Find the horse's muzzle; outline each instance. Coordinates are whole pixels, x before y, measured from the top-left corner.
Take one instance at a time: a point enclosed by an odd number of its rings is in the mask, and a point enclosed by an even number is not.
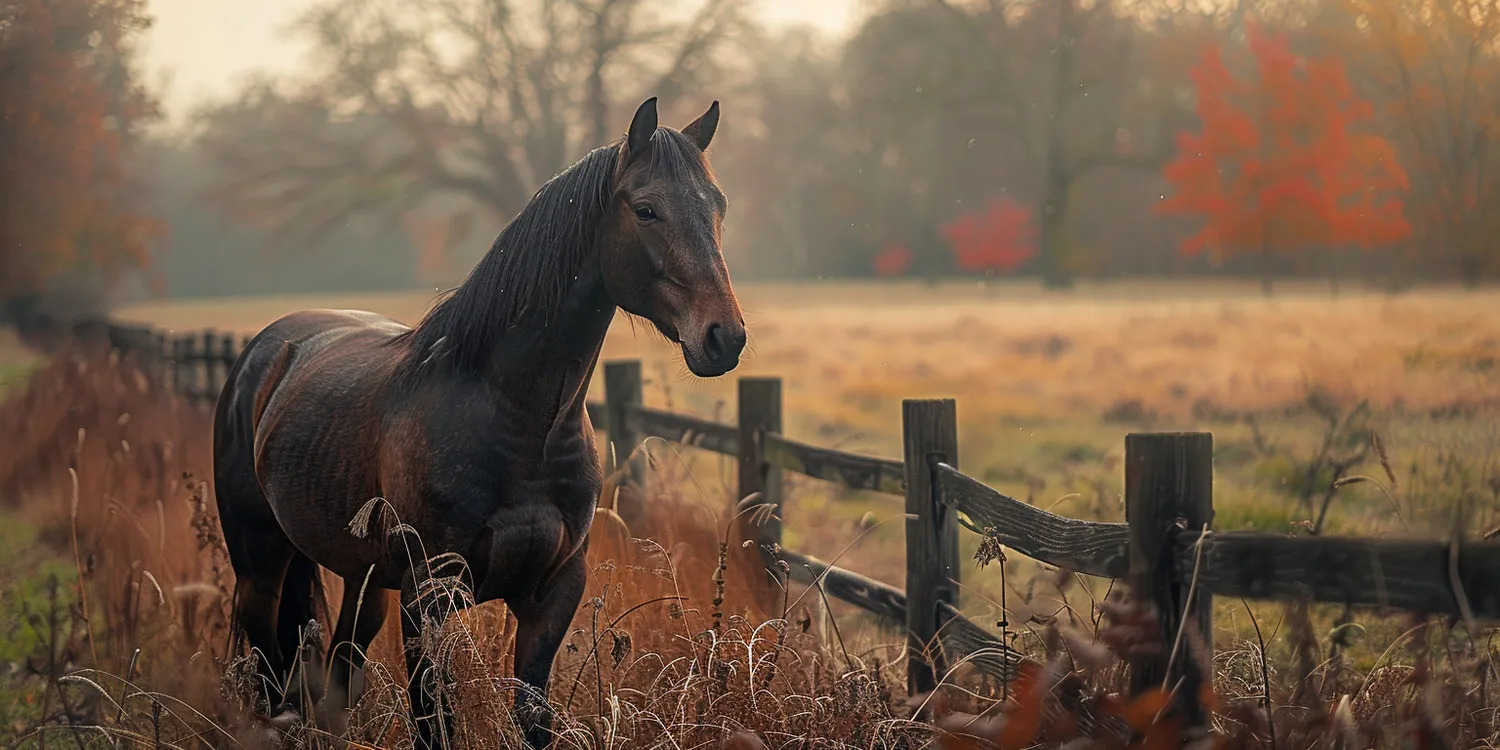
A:
[[[727,324],[713,321],[705,327],[697,346],[684,346],[684,358],[690,370],[699,377],[718,377],[730,372],[738,365],[740,356],[746,344],[746,333],[742,323]]]

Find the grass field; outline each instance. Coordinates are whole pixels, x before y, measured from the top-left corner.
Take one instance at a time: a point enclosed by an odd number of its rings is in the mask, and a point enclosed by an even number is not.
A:
[[[735,376],[772,375],[783,377],[786,430],[792,438],[858,452],[900,456],[900,399],[946,395],[958,399],[961,468],[995,487],[1063,515],[1122,521],[1120,464],[1124,435],[1141,430],[1209,430],[1215,434],[1215,527],[1304,533],[1326,502],[1325,534],[1444,536],[1455,526],[1479,533],[1500,523],[1500,431],[1493,421],[1500,399],[1500,292],[1429,288],[1398,295],[1352,292],[1331,299],[1325,286],[1282,285],[1276,298],[1262,299],[1254,283],[1134,282],[1089,287],[1058,296],[1021,284],[928,286],[906,283],[741,285],[753,349],[733,376],[708,382],[688,376],[676,352],[645,326],[618,320],[606,344],[605,359],[633,357],[646,362],[648,404],[731,421]],[[899,585],[904,565],[899,499],[846,493],[814,480],[792,479],[786,502],[786,544]],[[416,293],[159,302],[119,310],[120,317],[169,329],[254,331],[281,314],[313,306],[373,309],[412,323],[432,298]],[[698,509],[704,524],[672,529],[657,540],[712,569],[714,516],[730,504],[735,468],[726,460],[653,445],[663,507]],[[965,609],[982,619],[998,620],[998,602],[1005,598],[1011,623],[1041,622],[1073,605],[1035,565],[1011,561],[1006,593],[994,568],[964,567]],[[1259,623],[1269,637],[1267,660],[1291,673],[1301,644],[1281,631],[1282,607],[1219,601],[1216,620],[1225,681],[1246,680],[1244,644]],[[1358,616],[1367,638],[1338,649],[1345,662],[1368,676],[1409,622]],[[839,609],[845,635],[889,660],[901,636]],[[203,440],[201,422],[161,426],[162,441],[182,447]],[[204,448],[197,444],[174,460],[202,476]],[[1376,476],[1385,489],[1367,482],[1328,491],[1335,477]],[[1322,634],[1342,613],[1323,606],[1312,614]],[[490,620],[488,649],[504,648],[504,626]],[[656,590],[643,583],[625,598],[643,600]],[[1086,594],[1102,596],[1103,582],[1091,582]],[[815,688],[824,677],[815,669],[805,675]],[[965,556],[977,541],[965,532]],[[1377,434],[1385,455],[1370,448]],[[67,491],[56,480],[45,492]],[[101,478],[98,493],[115,491]]]
[[[1489,418],[1500,397],[1500,292],[1438,288],[1398,295],[1354,291],[1333,299],[1323,285],[1285,285],[1268,301],[1253,282],[1117,282],[1054,295],[1028,285],[871,283],[740,285],[753,349],[733,376],[708,382],[687,374],[676,351],[646,326],[618,320],[606,344],[605,358],[642,358],[648,375],[647,403],[732,421],[734,376],[771,374],[783,378],[787,431],[791,437],[856,452],[900,456],[900,399],[941,395],[958,399],[962,468],[1015,497],[1030,497],[1057,513],[1122,521],[1120,464],[1125,433],[1148,429],[1210,430],[1216,434],[1216,524],[1225,529],[1288,530],[1313,516],[1302,495],[1319,495],[1304,476],[1327,432],[1323,418],[1304,407],[1315,393],[1342,417],[1367,400],[1369,427],[1381,434],[1406,488],[1427,487],[1435,496],[1411,495],[1399,514],[1376,488],[1349,487],[1326,521],[1331,532],[1446,534],[1455,495],[1479,492],[1464,510],[1471,528],[1499,523],[1499,431]],[[845,497],[815,480],[793,481],[787,512],[787,543],[825,558],[840,552],[851,567],[886,580],[901,581],[901,524],[887,523],[845,553],[867,522],[900,512],[899,501],[879,496]],[[381,294],[343,297],[184,301],[122,309],[121,316],[163,327],[215,327],[251,333],[280,314],[311,306],[368,308],[411,323],[421,316],[431,294]],[[692,463],[723,497],[734,482],[730,462],[693,455]],[[1426,473],[1454,459],[1470,467],[1472,488],[1436,487]],[[994,601],[998,586],[977,575],[976,593]],[[1242,417],[1257,416],[1255,431]]]

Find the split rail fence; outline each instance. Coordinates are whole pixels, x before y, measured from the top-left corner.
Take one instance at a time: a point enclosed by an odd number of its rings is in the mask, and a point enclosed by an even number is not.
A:
[[[819,447],[783,435],[781,379],[745,376],[738,380],[737,422],[726,424],[644,406],[641,364],[637,360],[604,363],[605,402],[587,404],[592,423],[605,433],[615,456],[628,456],[649,436],[738,459],[738,496],[774,506],[779,513],[753,531],[774,576],[782,559],[790,578],[903,626],[908,634],[908,690],[915,695],[934,689],[950,665],[964,659],[991,675],[1005,680],[1022,657],[988,630],[959,612],[959,529],[986,534],[1010,550],[1052,566],[1093,576],[1132,580],[1158,611],[1166,646],[1157,654],[1137,657],[1130,669],[1133,688],[1175,683],[1188,714],[1202,718],[1196,701],[1199,673],[1188,658],[1171,658],[1175,636],[1188,618],[1211,650],[1212,597],[1317,602],[1483,619],[1500,619],[1500,542],[1314,537],[1212,530],[1213,441],[1210,433],[1138,433],[1125,436],[1124,524],[1061,517],[998,492],[959,470],[956,402],[952,399],[903,400],[903,458],[879,458]],[[782,473],[793,472],[847,487],[904,497],[906,515],[906,580],[900,585],[878,581],[781,546]],[[128,342],[160,357],[175,386],[189,397],[211,403],[245,339],[213,331],[175,338],[138,329],[110,332],[116,347]]]

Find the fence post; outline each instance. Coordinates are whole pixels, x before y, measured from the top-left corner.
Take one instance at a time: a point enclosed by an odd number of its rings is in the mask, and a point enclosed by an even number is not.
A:
[[[185,335],[177,338],[175,350],[176,374],[175,385],[179,394],[190,402],[197,385],[197,363],[195,359],[195,352],[197,339],[191,335]]]
[[[957,604],[958,549],[956,518],[940,502],[936,494],[931,462],[935,461],[958,467],[958,447],[955,399],[905,399],[902,404],[906,499],[906,586],[908,646],[908,693],[914,695],[930,692],[936,688],[938,678],[946,668],[936,636],[940,623],[938,603]]]
[[[782,380],[774,377],[745,377],[738,380],[737,415],[739,454],[737,503],[758,492],[756,503],[770,505],[769,512],[753,512],[741,518],[765,519],[745,536],[753,540],[761,551],[766,568],[781,586],[785,586],[785,578],[776,563],[778,558],[772,554],[782,544],[782,470],[766,462],[761,435],[765,433],[782,433]],[[780,616],[778,609],[780,596],[760,602],[769,616]],[[756,586],[753,590],[762,591],[763,587]]]
[[[643,402],[643,393],[641,364],[639,360],[606,362],[604,370],[605,381],[606,433],[613,458],[610,468],[613,472],[624,466],[630,466],[617,496],[619,504],[617,509],[627,526],[632,526],[640,520],[644,508],[645,476],[644,466],[628,464],[630,456],[642,442],[642,437],[629,423],[628,412],[631,407],[640,407]]]
[[[209,403],[216,401],[216,389],[221,369],[218,360],[218,336],[211,328],[202,332],[202,342],[204,381],[204,386],[200,396],[201,401]]]
[[[1165,641],[1160,653],[1137,658],[1131,665],[1131,687],[1134,694],[1166,684],[1168,691],[1176,687],[1179,702],[1192,726],[1207,722],[1198,699],[1205,666],[1196,664],[1187,637],[1200,638],[1205,653],[1212,653],[1212,595],[1203,587],[1195,590],[1190,603],[1191,575],[1180,574],[1175,563],[1177,552],[1193,543],[1204,526],[1212,521],[1213,446],[1211,433],[1139,433],[1126,435],[1125,470],[1125,509],[1129,538],[1129,561],[1137,596],[1155,605]],[[1178,631],[1190,623],[1191,628],[1178,643]]]
[[[171,354],[168,341],[164,333],[160,331],[154,331],[152,348],[151,363],[153,376],[158,379],[157,387],[168,386],[171,373]]]

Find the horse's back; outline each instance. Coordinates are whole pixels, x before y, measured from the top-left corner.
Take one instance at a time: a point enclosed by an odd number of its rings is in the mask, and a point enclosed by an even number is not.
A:
[[[231,368],[217,404],[214,427],[215,478],[222,513],[230,510],[268,520],[265,514],[274,514],[284,529],[289,525],[282,516],[288,501],[300,502],[331,494],[368,498],[370,473],[346,464],[349,456],[368,456],[379,434],[378,404],[386,378],[401,350],[392,341],[409,328],[386,317],[360,310],[307,310],[289,314],[272,322],[254,337]]]
[[[294,312],[277,319],[260,331],[248,344],[229,372],[221,394],[216,418],[248,417],[250,425],[259,423],[272,398],[288,380],[303,387],[328,381],[329,377],[318,378],[310,374],[330,364],[338,371],[331,376],[346,382],[368,379],[373,365],[393,359],[397,351],[385,345],[410,328],[389,318],[369,311],[318,309]]]

